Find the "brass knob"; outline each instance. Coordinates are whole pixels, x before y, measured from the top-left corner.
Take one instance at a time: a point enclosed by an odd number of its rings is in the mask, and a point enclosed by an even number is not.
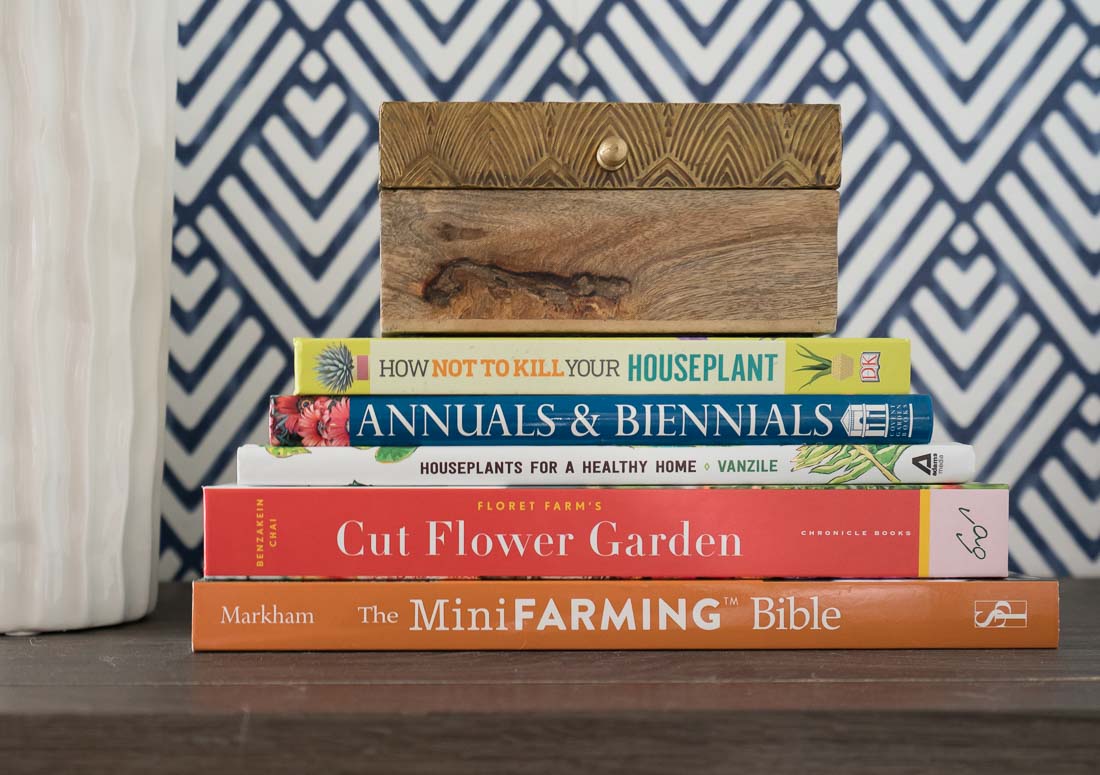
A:
[[[615,136],[611,136],[604,139],[597,148],[596,159],[599,165],[604,169],[610,171],[618,170],[625,165],[628,153],[628,146],[622,138]]]

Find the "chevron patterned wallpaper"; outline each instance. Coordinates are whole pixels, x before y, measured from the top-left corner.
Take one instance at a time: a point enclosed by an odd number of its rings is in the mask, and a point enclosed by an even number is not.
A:
[[[970,441],[978,448],[981,478],[1015,484],[1012,565],[1027,573],[1095,575],[1100,571],[1100,6],[1099,0],[752,0],[724,3],[713,0],[184,0],[181,7],[169,401],[161,575],[188,579],[201,570],[201,484],[232,479],[236,445],[264,438],[264,396],[291,388],[291,336],[371,335],[378,324],[377,108],[384,99],[841,102],[845,129],[840,248],[840,334],[912,337],[915,387],[936,397],[940,438]]]

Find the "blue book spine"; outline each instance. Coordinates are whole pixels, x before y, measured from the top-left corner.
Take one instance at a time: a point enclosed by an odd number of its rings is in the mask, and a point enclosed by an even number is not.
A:
[[[931,399],[924,395],[874,396],[828,395],[813,396],[631,395],[575,396],[533,395],[525,396],[409,396],[292,397],[272,398],[272,445],[310,444],[310,439],[286,433],[288,424],[298,429],[322,416],[332,423],[347,417],[347,434],[330,432],[328,444],[348,443],[355,446],[494,445],[580,445],[619,444],[632,445],[901,443],[913,444],[930,442],[933,421]],[[301,418],[288,423],[276,413],[277,402],[297,401]],[[310,402],[324,402],[325,412],[310,406]],[[347,400],[346,414],[338,405]]]

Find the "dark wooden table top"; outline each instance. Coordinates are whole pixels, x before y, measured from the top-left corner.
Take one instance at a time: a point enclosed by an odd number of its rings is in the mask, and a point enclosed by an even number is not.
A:
[[[1063,583],[1062,648],[1039,651],[358,653],[300,654],[192,654],[189,647],[190,587],[165,584],[157,613],[139,623],[94,631],[0,639],[0,772],[254,772],[273,773],[414,772],[817,772],[1100,772],[1100,579]]]

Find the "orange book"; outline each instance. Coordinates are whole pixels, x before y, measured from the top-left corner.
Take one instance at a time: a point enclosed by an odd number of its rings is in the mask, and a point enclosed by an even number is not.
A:
[[[910,648],[1055,648],[1059,642],[1058,582],[1030,580],[965,581],[949,580],[831,581],[690,580],[467,580],[459,581],[197,581],[193,588],[193,647],[195,651],[268,650],[694,649]]]

